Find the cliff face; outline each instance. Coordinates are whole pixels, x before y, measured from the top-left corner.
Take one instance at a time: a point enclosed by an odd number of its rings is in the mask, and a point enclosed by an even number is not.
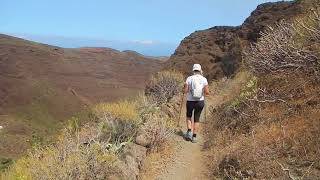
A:
[[[302,7],[300,3],[296,2],[278,2],[274,3],[266,3],[258,6],[245,21],[241,26],[235,27],[222,27],[220,26],[211,28],[206,30],[196,31],[184,39],[164,67],[167,69],[177,69],[186,74],[191,71],[192,64],[199,63],[202,65],[205,75],[209,79],[218,79],[224,76],[232,76],[239,67],[239,65],[242,60],[242,51],[252,43],[256,42],[259,35],[266,27],[274,25],[277,22],[290,19],[302,13]]]

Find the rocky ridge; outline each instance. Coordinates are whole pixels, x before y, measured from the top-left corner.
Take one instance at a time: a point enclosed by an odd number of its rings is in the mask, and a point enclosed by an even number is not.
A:
[[[218,79],[225,76],[232,76],[236,71],[243,60],[242,55],[243,50],[252,43],[256,42],[261,32],[269,26],[271,26],[282,20],[288,20],[302,13],[302,5],[298,2],[280,2],[260,4],[245,21],[242,25],[236,27],[224,26],[217,26],[205,30],[197,31],[193,33],[184,39],[165,65],[165,69],[173,69],[181,71],[187,74],[190,72],[190,67],[195,63],[200,63],[203,67],[205,74],[210,80],[214,79]]]

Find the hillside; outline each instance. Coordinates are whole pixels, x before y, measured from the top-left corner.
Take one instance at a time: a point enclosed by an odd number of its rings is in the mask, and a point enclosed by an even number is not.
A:
[[[208,107],[207,119],[202,123],[204,142],[196,147],[185,147],[184,143],[179,139],[175,142],[178,154],[168,159],[175,159],[163,168],[164,179],[178,179],[182,176],[206,179],[320,179],[320,149],[319,145],[320,123],[319,75],[320,69],[320,0],[299,0],[290,2],[265,3],[257,7],[240,27],[215,27],[201,31],[197,31],[184,39],[166,64],[166,69],[177,69],[188,75],[193,63],[199,63],[203,65],[205,76],[212,80],[210,87],[212,94],[206,100]],[[187,158],[179,155],[184,153],[188,154]],[[182,170],[178,172],[174,170]]]
[[[4,127],[0,132],[0,157],[15,157],[23,153],[30,145],[39,141],[44,141],[43,136],[48,134],[54,134],[69,117],[84,112],[86,106],[100,102],[117,100],[132,96],[143,90],[146,81],[152,73],[157,72],[162,65],[161,61],[146,57],[134,52],[121,52],[116,50],[105,48],[92,48],[66,49],[37,43],[5,35],[0,35],[0,125]]]
[[[302,7],[300,3],[296,2],[277,2],[273,3],[267,3],[259,5],[244,22],[243,24],[237,27],[219,26],[210,28],[206,30],[196,31],[184,39],[174,53],[167,62],[165,66],[166,69],[176,69],[185,73],[189,73],[191,65],[195,63],[199,63],[202,64],[205,74],[210,79],[218,79],[224,76],[230,76],[234,74],[242,61],[242,56],[241,52],[252,43],[257,41],[260,32],[268,26],[271,26],[277,22],[290,19],[302,13]]]
[[[168,62],[165,57],[146,57],[133,51],[118,51],[106,48],[94,48],[64,49],[31,42],[3,35],[0,39],[0,96],[1,100],[0,121],[4,129],[0,130],[0,179],[92,179],[266,179],[320,179],[320,5],[319,0],[299,0],[290,2],[267,3],[260,5],[242,25],[237,27],[220,26],[196,32],[185,38]],[[206,97],[205,106],[201,116],[200,125],[196,132],[198,141],[191,143],[184,138],[185,126],[185,98],[181,91],[186,76],[194,62],[201,63],[209,80],[210,95]],[[55,134],[60,127],[64,127],[55,140],[42,147],[41,142],[46,141],[45,137]],[[145,87],[144,95],[125,101],[117,101],[120,98],[134,95]],[[27,155],[12,163],[10,158],[16,158],[31,146],[36,147]],[[171,69],[175,70],[155,73],[146,86],[147,77],[161,69],[164,63],[164,69]],[[76,115],[66,123],[66,118]],[[78,120],[86,122],[78,125]],[[101,101],[116,101],[104,103]]]

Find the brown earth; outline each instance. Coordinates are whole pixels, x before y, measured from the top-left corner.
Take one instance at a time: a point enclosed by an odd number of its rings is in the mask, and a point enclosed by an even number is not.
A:
[[[208,150],[209,146],[208,141],[214,132],[210,132],[209,128],[212,126],[211,115],[210,110],[220,106],[234,97],[239,92],[241,87],[246,83],[249,77],[248,73],[241,72],[236,75],[234,79],[224,79],[214,83],[210,84],[210,88],[213,93],[210,96],[206,97],[206,103],[205,110],[203,110],[200,121],[200,128],[198,134],[198,143],[192,143],[189,141],[185,141],[182,135],[186,130],[185,116],[186,112],[185,106],[182,106],[182,112],[179,118],[179,113],[180,104],[182,94],[171,99],[170,103],[173,104],[172,112],[174,119],[180,120],[179,126],[177,129],[177,133],[172,136],[169,140],[165,147],[163,147],[157,152],[150,153],[145,161],[140,178],[144,180],[155,179],[173,179],[177,180],[188,179],[200,180],[211,179],[211,169],[209,168],[211,164],[211,152]],[[184,98],[183,104],[185,104],[186,99]]]
[[[302,13],[302,6],[300,2],[296,1],[297,2],[283,2],[267,3],[259,5],[256,10],[251,13],[250,17],[248,17],[242,25],[237,27],[219,26],[210,28],[205,30],[197,31],[193,33],[184,39],[166,64],[164,68],[178,70],[186,74],[191,71],[192,64],[199,63],[203,66],[204,73],[209,80],[218,79],[224,76],[232,76],[239,67],[239,66],[242,61],[242,51],[252,43],[256,42],[259,35],[266,27],[274,25],[277,22],[290,19]]]
[[[0,125],[4,127],[0,132],[0,157],[16,157],[24,152],[30,145],[39,141],[44,141],[43,137],[56,132],[68,118],[80,112],[84,112],[88,105],[105,101],[112,101],[134,96],[144,89],[145,83],[152,73],[157,72],[161,67],[163,63],[155,58],[147,57],[132,51],[127,51],[121,52],[113,49],[105,48],[90,48],[68,49],[41,44],[5,35],[0,34]]]
[[[309,76],[289,76],[267,76],[259,79],[258,87],[268,89],[266,94],[273,92],[278,99],[277,101],[263,101],[261,95],[256,96],[258,100],[251,101],[247,100],[238,101],[236,97],[248,90],[244,90],[247,85],[237,86],[244,88],[240,91],[234,91],[233,96],[227,96],[229,100],[222,104],[211,109],[212,114],[209,120],[206,137],[207,151],[212,155],[208,159],[210,163],[211,175],[211,179],[319,179],[320,175],[319,147],[319,135],[320,130],[319,119],[320,115],[319,106],[319,84],[314,82]],[[222,87],[220,91],[224,92],[227,83],[223,83]]]

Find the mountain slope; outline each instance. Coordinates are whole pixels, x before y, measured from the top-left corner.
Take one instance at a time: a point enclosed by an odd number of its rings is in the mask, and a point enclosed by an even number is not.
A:
[[[66,120],[77,113],[84,111],[86,106],[103,101],[112,101],[125,98],[134,95],[143,90],[145,83],[151,74],[156,72],[162,67],[162,62],[154,59],[148,58],[139,54],[131,52],[121,52],[116,50],[105,48],[92,48],[66,49],[32,42],[21,39],[0,34],[0,125],[4,127],[0,132],[0,156],[14,157],[20,154],[35,141],[43,141],[43,137],[56,132]]]
[[[210,79],[217,79],[226,76],[230,76],[234,74],[242,60],[241,52],[252,43],[256,41],[259,36],[259,33],[268,26],[271,26],[275,23],[283,19],[290,19],[302,13],[302,6],[297,2],[278,2],[274,3],[266,3],[258,6],[245,21],[241,26],[235,27],[218,26],[206,30],[196,31],[184,39],[174,53],[167,62],[165,66],[166,69],[177,69],[185,73],[189,73],[191,69],[192,64],[196,63],[200,63],[203,67],[206,76]]]

